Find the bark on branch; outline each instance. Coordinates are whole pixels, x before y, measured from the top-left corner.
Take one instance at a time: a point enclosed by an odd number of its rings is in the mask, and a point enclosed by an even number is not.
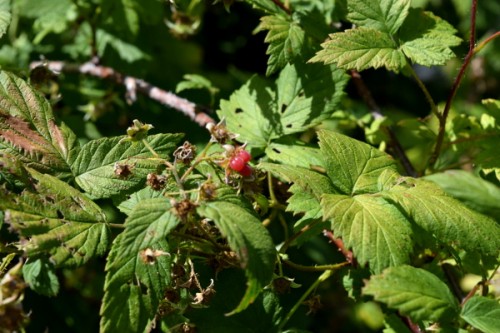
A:
[[[175,94],[157,87],[141,79],[126,75],[119,72],[110,67],[101,66],[92,62],[88,62],[81,64],[68,63],[61,61],[39,61],[30,63],[30,70],[40,66],[45,66],[50,70],[57,73],[77,73],[96,77],[112,81],[125,87],[126,91],[126,98],[127,102],[131,103],[135,102],[137,93],[138,92],[162,104],[178,111],[189,117],[193,121],[204,127],[209,123],[215,123],[215,120],[207,114],[198,106],[194,103]]]

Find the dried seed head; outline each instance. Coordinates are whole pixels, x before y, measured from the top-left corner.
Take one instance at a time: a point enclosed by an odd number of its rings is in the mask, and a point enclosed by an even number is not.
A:
[[[167,177],[166,175],[160,175],[153,173],[149,173],[147,176],[147,185],[151,187],[153,190],[158,191],[162,190],[165,186],[166,185]]]
[[[140,256],[142,261],[147,264],[153,265],[155,264],[158,257],[161,256],[165,255],[169,256],[171,255],[167,252],[160,250],[154,250],[150,248],[146,248],[139,253]]]
[[[186,141],[185,140],[184,144],[176,149],[173,154],[176,160],[180,161],[185,164],[190,164],[193,159],[195,158],[196,152],[196,146],[192,145],[190,142]]]
[[[114,174],[120,178],[125,178],[129,177],[132,173],[133,166],[126,164],[119,164],[118,162],[114,164]]]
[[[181,218],[182,220],[186,220],[189,214],[193,211],[194,211],[197,206],[194,202],[188,199],[185,199],[181,201],[177,201],[174,199],[172,199],[171,202],[172,207],[175,214]]]
[[[208,125],[207,128],[211,135],[211,141],[213,142],[217,142],[221,144],[225,144],[228,141],[235,139],[238,135],[235,134],[229,131],[226,127],[224,119],[219,122],[220,123]]]

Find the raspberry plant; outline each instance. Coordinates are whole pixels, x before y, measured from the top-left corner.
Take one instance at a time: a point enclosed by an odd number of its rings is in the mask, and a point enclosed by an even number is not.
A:
[[[489,92],[498,88],[498,43],[492,42],[500,35],[489,15],[500,14],[496,1],[453,2],[453,25],[439,15],[450,9],[433,1],[387,0],[298,1],[254,0],[209,4],[199,0],[25,1],[0,1],[0,34],[4,34],[0,57],[0,199],[1,253],[0,326],[3,331],[39,331],[50,326],[52,331],[151,332],[343,332],[355,331],[414,332],[499,332],[500,176],[498,154],[500,100]],[[205,37],[214,15],[228,21],[252,15],[260,21],[251,27],[267,48],[267,64],[261,73],[249,73],[234,67],[224,74],[201,68],[195,59],[204,44],[195,35]],[[397,100],[399,95],[421,101],[419,112],[379,104],[382,99],[373,90]],[[440,100],[432,96],[440,90],[425,81],[426,74],[446,88],[448,96]],[[164,105],[187,115],[184,119],[165,113]],[[137,77],[175,88],[174,94]],[[367,83],[365,77],[383,76],[383,82]],[[54,305],[49,322],[42,314]],[[446,73],[456,78],[447,88]],[[225,36],[221,34],[209,37],[217,43]],[[79,300],[66,299],[76,291]],[[45,61],[35,61],[41,53]]]

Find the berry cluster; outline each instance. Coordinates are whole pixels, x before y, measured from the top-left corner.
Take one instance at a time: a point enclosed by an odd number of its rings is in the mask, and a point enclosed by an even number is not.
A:
[[[251,166],[247,163],[251,160],[251,157],[250,153],[243,149],[241,149],[237,151],[237,153],[232,157],[231,158],[229,163],[229,167],[243,176],[246,177],[250,176],[252,174],[252,170]]]

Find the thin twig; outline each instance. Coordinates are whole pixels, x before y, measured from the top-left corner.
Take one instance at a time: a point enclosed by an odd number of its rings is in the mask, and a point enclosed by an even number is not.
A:
[[[271,1],[275,4],[289,15],[291,14],[291,10],[287,7],[279,0],[273,0]]]
[[[348,250],[341,239],[334,236],[332,232],[328,230],[324,230],[323,233],[328,239],[338,247],[339,251],[343,254],[347,261],[355,267],[357,267],[357,262],[352,251]]]
[[[481,42],[476,46],[474,50],[474,54],[478,53],[479,52],[490,42],[496,38],[500,37],[500,31],[498,31],[496,32]]]
[[[460,69],[447,99],[445,107],[442,114],[439,118],[439,127],[436,142],[433,153],[431,155],[428,165],[433,168],[440,154],[444,139],[446,123],[451,108],[451,104],[455,96],[467,68],[471,61],[474,54],[475,46],[475,37],[477,4],[477,0],[472,0],[471,9],[470,31],[469,46],[469,50]]]
[[[388,126],[383,126],[382,129],[385,133],[389,139],[389,145],[392,149],[394,155],[398,158],[406,172],[408,176],[416,177],[418,176],[417,172],[408,158],[405,152],[395,134],[392,128]],[[365,84],[361,77],[360,73],[354,70],[351,71],[351,76],[356,87],[358,92],[365,103],[371,111],[372,116],[376,119],[379,119],[383,117],[383,115],[380,109],[374,99],[370,91]]]
[[[301,271],[312,272],[322,272],[328,270],[336,270],[342,267],[350,265],[351,263],[347,261],[345,262],[335,264],[325,265],[306,266],[292,262],[293,261],[283,259],[282,262],[289,266],[293,268]]]
[[[39,66],[45,66],[50,70],[57,73],[65,72],[66,73],[77,73],[96,77],[112,81],[118,84],[126,86],[126,98],[128,102],[134,102],[136,99],[136,92],[143,94],[156,101],[180,112],[187,116],[204,128],[209,123],[215,123],[215,120],[205,113],[194,103],[186,99],[180,97],[171,92],[159,88],[141,79],[125,75],[110,67],[100,66],[92,62],[87,62],[82,64],[66,63],[62,61],[39,61],[30,63],[30,68],[33,69]]]

